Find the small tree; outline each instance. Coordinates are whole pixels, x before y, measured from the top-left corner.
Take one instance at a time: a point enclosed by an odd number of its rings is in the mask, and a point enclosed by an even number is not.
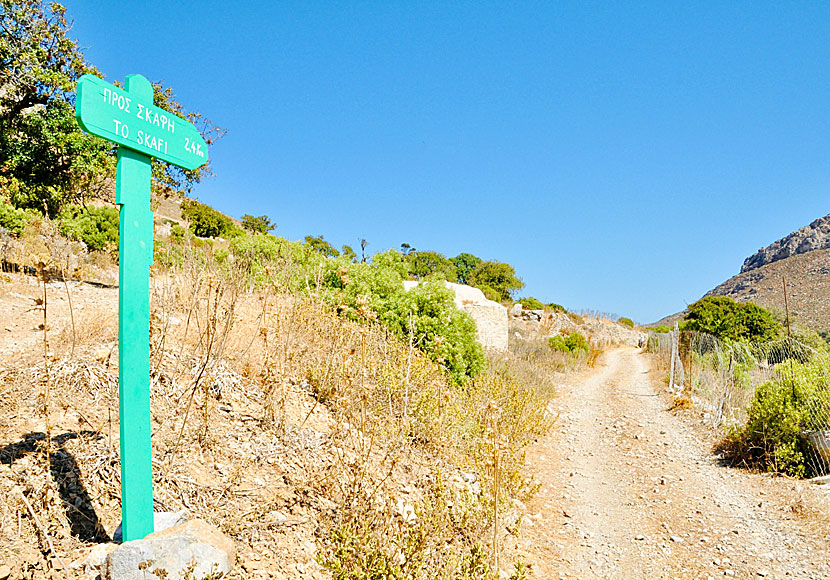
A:
[[[411,275],[418,279],[422,279],[434,274],[446,280],[454,282],[457,279],[455,265],[442,254],[432,251],[413,251],[405,255],[407,262],[409,263]]]
[[[352,262],[356,261],[356,254],[354,250],[351,246],[347,245],[343,245],[341,248],[341,255],[347,259]]]
[[[457,281],[460,284],[469,284],[470,274],[484,261],[480,258],[470,253],[462,253],[450,260],[455,264]]]
[[[242,232],[239,229],[230,218],[211,207],[194,200],[185,200],[182,204],[182,216],[190,222],[190,228],[194,235],[207,238],[222,237],[232,237]]]
[[[305,236],[305,244],[309,246],[316,251],[327,257],[336,257],[340,255],[340,252],[329,243],[330,242],[325,241],[323,235],[315,236],[309,236]]]
[[[82,74],[101,75],[85,58],[77,43],[70,38],[71,21],[62,5],[41,0],[4,0],[0,6],[0,169],[0,186],[15,207],[34,209],[54,217],[69,203],[81,201],[100,192],[115,169],[115,147],[105,140],[82,132],[74,116],[76,82]],[[152,172],[154,190],[162,192],[188,190],[204,176],[210,175],[209,164],[192,171],[185,170],[159,160],[154,160]],[[155,105],[195,123],[209,145],[223,132],[195,112],[185,110],[175,99],[171,89],[154,82]]]
[[[243,228],[254,233],[262,233],[264,234],[277,228],[277,225],[271,221],[267,215],[257,216],[256,217],[248,214],[244,214],[241,219]]]
[[[492,300],[500,301],[509,301],[512,293],[524,287],[522,280],[516,276],[514,268],[508,264],[495,261],[483,261],[469,275],[469,284],[479,288]]]

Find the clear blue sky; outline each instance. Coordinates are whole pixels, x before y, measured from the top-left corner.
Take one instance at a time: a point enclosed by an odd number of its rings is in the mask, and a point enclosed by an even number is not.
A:
[[[267,214],[279,225],[275,233],[293,239],[322,234],[337,247],[366,238],[372,253],[404,243],[453,256],[464,251],[513,264],[527,285],[523,293],[575,309],[590,308],[649,322],[678,310],[738,271],[745,256],[830,211],[830,4],[823,2],[643,2],[496,3],[492,2],[107,2],[67,0],[77,40],[110,82],[136,72],[173,87],[181,101],[229,131],[210,151],[216,176],[196,187],[196,197],[233,216]]]

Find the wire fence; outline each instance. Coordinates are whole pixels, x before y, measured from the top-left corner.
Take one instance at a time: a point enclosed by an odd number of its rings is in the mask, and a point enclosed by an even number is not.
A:
[[[791,401],[790,408],[779,401],[771,402],[792,413],[772,420],[796,422],[795,428],[799,429],[806,464],[814,475],[830,475],[830,355],[790,338],[764,343],[726,342],[708,334],[678,330],[676,326],[670,333],[649,333],[647,349],[656,355],[667,372],[669,392],[686,400],[702,414],[705,423],[716,429],[744,428],[747,424],[751,405],[760,397],[768,403],[775,397]]]

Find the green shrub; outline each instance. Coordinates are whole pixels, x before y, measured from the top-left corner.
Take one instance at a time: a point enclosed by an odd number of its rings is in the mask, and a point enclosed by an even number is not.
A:
[[[803,407],[797,405],[793,396],[793,384],[771,381],[758,386],[755,397],[749,411],[749,419],[742,435],[742,446],[749,451],[750,457],[770,471],[787,473],[799,477],[804,475],[805,469],[802,443],[799,438],[804,417]]]
[[[559,304],[555,303],[548,303],[546,306],[548,309],[554,312],[563,313],[568,313],[567,309],[563,306]]]
[[[510,300],[511,294],[524,287],[524,282],[517,276],[512,265],[495,261],[482,261],[470,272],[467,278],[467,283],[482,290],[487,298],[500,302]]]
[[[454,293],[437,277],[430,277],[408,292],[404,290],[403,282],[409,277],[408,263],[403,255],[393,249],[373,256],[372,263],[351,263],[344,259],[330,262],[331,267],[324,279],[326,286],[334,292],[329,298],[342,314],[354,320],[369,320],[381,323],[406,342],[410,340],[433,360],[443,365],[456,383],[461,384],[485,370],[484,352],[476,340],[475,324],[468,315],[458,310],[454,304]]]
[[[409,265],[410,275],[416,279],[420,280],[433,275],[452,282],[456,282],[458,278],[457,270],[454,262],[438,252],[430,251],[411,251],[404,256]]]
[[[174,241],[180,241],[184,240],[187,230],[180,224],[176,223],[172,225],[170,233],[170,238]]]
[[[653,327],[649,327],[646,329],[658,334],[662,333],[667,333],[671,332],[672,328],[669,328],[671,327],[664,325]]]
[[[119,224],[119,209],[107,206],[86,208],[75,205],[69,205],[59,216],[61,233],[67,237],[84,243],[90,251],[104,251],[116,256],[118,250]]]
[[[823,402],[830,398],[830,367],[825,356],[805,364],[789,361],[777,367],[776,379],[762,384],[756,390],[753,401],[748,411],[748,419],[745,427],[732,437],[731,445],[734,458],[754,464],[773,472],[780,472],[799,477],[811,474],[811,466],[807,458],[811,452],[807,443],[800,437],[804,431],[827,424],[828,419]]]
[[[708,333],[720,339],[739,341],[755,341],[764,342],[776,339],[780,332],[780,325],[770,312],[751,302],[737,302],[728,297],[720,296],[707,296],[689,306],[689,310],[684,319],[682,329]]]
[[[546,307],[541,301],[531,296],[519,299],[515,302],[520,303],[524,309],[535,310],[542,310]]]
[[[626,327],[631,328],[633,329],[635,325],[632,319],[625,317],[621,317],[616,321]]]
[[[553,350],[561,352],[569,353],[569,350],[565,342],[565,338],[560,335],[556,335],[549,338],[548,340],[550,348]]]
[[[571,353],[577,354],[580,352],[588,353],[590,349],[588,342],[581,333],[574,331],[569,334],[565,339],[565,343]]]
[[[290,291],[300,291],[316,286],[317,277],[329,269],[336,269],[336,262],[328,259],[308,245],[268,234],[256,233],[254,234],[237,236],[230,241],[229,250],[235,259],[236,267],[250,277],[251,284],[275,283]]]
[[[585,338],[581,333],[574,331],[569,334],[565,337],[558,335],[549,338],[549,345],[551,349],[575,355],[582,353],[586,354],[590,351],[590,346]]]
[[[209,206],[194,200],[186,200],[181,203],[182,216],[190,222],[190,229],[197,237],[210,238],[219,237],[232,238],[243,234],[241,228],[237,227],[229,217],[221,213]]]
[[[18,209],[7,203],[0,202],[0,227],[4,228],[9,231],[14,235],[19,237],[31,219],[39,215],[32,210]]]

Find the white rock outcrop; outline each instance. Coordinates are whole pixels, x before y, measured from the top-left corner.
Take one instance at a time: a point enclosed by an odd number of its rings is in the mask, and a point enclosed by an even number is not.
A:
[[[454,300],[456,307],[470,315],[476,325],[478,342],[485,348],[500,351],[506,351],[508,347],[508,313],[507,308],[496,302],[486,298],[481,290],[469,286],[448,282],[444,284],[454,291],[455,296]],[[418,281],[404,281],[404,287],[407,291],[418,285]]]

